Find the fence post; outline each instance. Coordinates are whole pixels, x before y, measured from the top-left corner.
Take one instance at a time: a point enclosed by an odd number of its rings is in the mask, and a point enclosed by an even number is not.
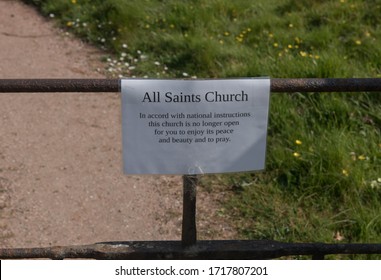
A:
[[[196,244],[197,240],[196,217],[196,191],[198,180],[198,175],[183,175],[183,209],[182,232],[182,246],[187,247]]]

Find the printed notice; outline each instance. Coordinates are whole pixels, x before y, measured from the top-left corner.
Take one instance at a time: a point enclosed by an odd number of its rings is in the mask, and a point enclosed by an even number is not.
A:
[[[270,86],[270,79],[185,80],[155,80],[125,79],[121,81],[122,91],[122,112],[124,173],[129,174],[193,174],[216,173],[262,170],[265,166],[266,144],[269,106]]]

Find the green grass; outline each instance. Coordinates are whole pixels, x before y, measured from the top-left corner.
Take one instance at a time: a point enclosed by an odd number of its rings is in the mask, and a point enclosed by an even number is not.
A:
[[[381,77],[381,2],[377,0],[361,1],[357,0],[313,1],[280,0],[236,1],[218,0],[168,1],[138,0],[123,1],[117,0],[40,0],[30,0],[46,15],[54,18],[61,26],[109,52],[110,56],[105,58],[109,75],[117,77],[128,76],[163,78],[185,77],[214,78],[255,76],[286,77],[328,77],[332,78],[369,77]],[[231,192],[224,209],[237,224],[243,237],[298,242],[381,242],[381,93],[292,93],[294,94],[272,94],[268,141],[267,167],[264,173],[245,173],[203,177],[204,185],[212,191],[216,184]]]
[[[247,1],[208,0],[180,1],[176,0],[160,1],[146,0],[136,1],[106,0],[79,0],[75,1],[67,0],[28,0],[40,6],[45,15],[54,16],[62,25],[84,38],[116,54],[116,62],[129,62],[128,68],[112,64],[114,74],[156,77],[183,77],[183,73],[201,78],[269,75],[275,77],[336,77],[340,76],[373,77],[380,76],[381,51],[378,45],[381,32],[379,25],[381,9],[379,1],[318,1],[281,1],[277,0]]]

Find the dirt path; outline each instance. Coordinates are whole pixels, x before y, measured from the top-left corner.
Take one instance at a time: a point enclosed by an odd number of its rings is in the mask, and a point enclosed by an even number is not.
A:
[[[181,204],[176,200],[169,202],[160,195],[164,191],[160,189],[167,183],[182,186],[177,177],[124,176],[121,171],[120,110],[119,94],[0,94],[0,183],[3,190],[3,206],[8,203],[3,212],[3,216],[8,216],[3,222],[3,235],[10,237],[3,240],[3,244],[8,247],[21,247],[78,244],[84,244],[107,240],[180,239],[179,231],[176,225],[162,223],[161,215],[166,216],[164,203],[172,203],[178,206],[177,211],[181,211]],[[98,63],[101,54],[96,50],[65,35],[39,16],[33,9],[17,1],[0,1],[0,78],[97,78],[102,77],[95,69],[104,67]]]
[[[120,108],[119,94],[110,93],[100,94],[51,94],[0,94],[0,247],[27,247],[61,245],[88,244],[101,241],[144,240],[179,240],[181,236],[181,178],[177,176],[126,176],[122,174]],[[54,27],[52,23],[39,16],[34,9],[18,1],[0,0],[0,78],[103,78],[97,69],[104,69],[99,59],[102,55],[99,51],[72,38]],[[214,215],[213,211],[219,207],[213,198],[201,193],[199,204],[200,210],[208,214],[200,223],[199,232],[205,236],[212,235],[214,239],[234,236],[234,231],[218,219],[213,219],[212,227],[205,221]]]

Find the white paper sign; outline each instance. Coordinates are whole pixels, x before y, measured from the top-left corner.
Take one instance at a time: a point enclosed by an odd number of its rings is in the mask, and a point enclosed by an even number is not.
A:
[[[270,79],[182,80],[155,80],[125,79],[121,81],[122,91],[123,158],[124,164],[124,170],[126,174],[193,174],[216,173],[262,170],[265,166],[266,143],[269,107]]]

